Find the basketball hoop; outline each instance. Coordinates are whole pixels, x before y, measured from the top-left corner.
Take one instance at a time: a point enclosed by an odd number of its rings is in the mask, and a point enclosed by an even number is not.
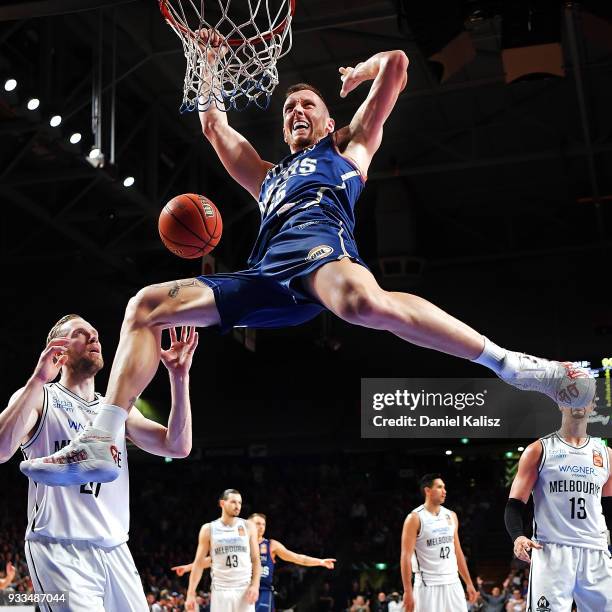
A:
[[[199,110],[205,112],[213,103],[220,110],[242,110],[253,104],[264,109],[268,107],[271,95],[278,82],[276,62],[290,50],[292,42],[291,26],[296,0],[233,0],[206,0],[194,0],[158,0],[161,14],[181,40],[187,64],[180,112]],[[212,43],[208,35],[212,31],[217,37],[216,45]]]

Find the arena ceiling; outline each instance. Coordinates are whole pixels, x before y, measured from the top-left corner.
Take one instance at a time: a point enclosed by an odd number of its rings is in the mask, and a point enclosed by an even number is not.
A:
[[[364,256],[387,288],[413,288],[474,323],[515,338],[504,322],[512,313],[527,340],[537,331],[540,345],[597,355],[612,325],[606,298],[612,198],[612,37],[606,37],[607,15],[594,15],[583,4],[564,9],[558,2],[564,76],[535,75],[507,84],[503,62],[504,34],[499,1],[454,3],[473,46],[474,57],[443,83],[427,64],[426,35],[448,25],[447,3],[435,3],[415,18],[415,3],[387,0],[297,0],[292,52],[279,63],[281,81],[269,109],[232,113],[230,120],[268,160],[277,160],[287,154],[281,136],[282,90],[291,83],[307,80],[323,90],[338,124],[347,123],[365,94],[365,86],[341,100],[338,66],[354,65],[380,50],[403,49],[410,59],[409,82],[389,120],[358,209],[357,234]],[[228,178],[209,145],[203,140],[195,114],[178,114],[185,65],[179,41],[160,16],[155,0],[45,0],[0,3],[0,78],[19,81],[13,93],[0,89],[0,188],[5,317],[4,344],[13,356],[15,336],[32,333],[32,342],[63,312],[95,302],[94,313],[116,332],[127,297],[144,284],[199,274],[200,264],[177,259],[162,247],[155,228],[159,212],[169,197],[186,192],[201,192],[217,203],[224,217],[224,237],[216,252],[220,269],[243,268],[258,227],[258,210],[251,198]],[[85,158],[92,144],[92,90],[101,76],[104,168],[94,168]],[[333,323],[346,342],[359,347],[364,336]],[[577,326],[568,340],[562,324],[569,316]],[[34,95],[42,101],[37,111],[27,111],[26,102]],[[111,124],[114,128],[115,160],[110,164]],[[67,141],[75,130],[84,136],[76,146]],[[63,116],[59,128],[48,126],[53,114]],[[134,187],[123,187],[124,176],[136,177]],[[541,310],[556,301],[554,316]],[[329,336],[329,321],[316,334]],[[381,256],[390,264],[384,275],[381,271]],[[493,316],[498,303],[509,311]]]

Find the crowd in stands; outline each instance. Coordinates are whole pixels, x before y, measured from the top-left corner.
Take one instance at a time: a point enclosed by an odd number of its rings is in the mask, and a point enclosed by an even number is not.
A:
[[[447,484],[449,506],[459,514],[462,544],[472,572],[486,574],[476,555],[490,519],[490,497],[504,498],[503,461],[469,461],[459,462],[389,453],[310,455],[298,457],[219,457],[190,461],[151,461],[135,454],[130,464],[131,492],[131,518],[130,549],[140,573],[150,609],[155,612],[182,611],[189,575],[179,577],[169,568],[193,561],[200,525],[218,517],[217,499],[221,490],[232,487],[242,491],[244,516],[260,511],[268,516],[266,536],[279,540],[290,549],[313,556],[338,558],[337,569],[307,568],[279,562],[275,570],[276,606],[278,610],[294,608],[327,612],[395,612],[401,608],[400,536],[405,514],[423,502],[416,483],[422,472],[442,471]],[[0,507],[0,571],[9,560],[17,567],[12,589],[20,590],[32,589],[22,549],[26,520],[27,481],[19,473],[15,461],[1,467],[13,493]],[[210,580],[205,572],[199,597],[200,611],[208,612]],[[480,605],[472,610],[496,610],[485,607],[490,590],[485,582]],[[507,586],[525,588],[523,578],[516,572]],[[511,551],[509,541],[505,560],[510,561]]]

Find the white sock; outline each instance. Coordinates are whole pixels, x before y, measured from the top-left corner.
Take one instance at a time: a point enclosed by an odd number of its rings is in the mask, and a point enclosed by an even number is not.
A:
[[[483,336],[485,344],[482,352],[480,356],[473,360],[475,362],[485,366],[492,370],[499,375],[503,367],[507,351],[501,347],[492,342],[487,338]]]
[[[121,429],[127,418],[128,412],[120,407],[109,404],[101,404],[98,413],[94,419],[92,426],[95,428],[108,432],[113,436],[117,435]]]

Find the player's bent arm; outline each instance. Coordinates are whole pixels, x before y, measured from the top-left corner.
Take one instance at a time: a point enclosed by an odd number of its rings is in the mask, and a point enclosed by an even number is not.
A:
[[[199,532],[198,545],[195,558],[192,564],[188,588],[188,595],[194,597],[199,583],[202,577],[203,571],[205,568],[206,559],[209,558],[210,546],[210,524],[204,524]]]
[[[539,465],[542,457],[542,445],[540,441],[536,441],[527,446],[519,461],[517,473],[512,484],[509,497],[527,503],[538,478]]]
[[[373,156],[381,144],[384,124],[396,104],[399,95],[406,85],[409,60],[403,51],[395,50],[376,54],[363,63],[356,66],[352,73],[345,81],[344,91],[347,85],[349,91],[363,81],[374,79],[368,94],[348,126],[339,131],[336,141],[340,149],[356,161],[365,173]]]
[[[244,188],[258,201],[261,185],[269,169],[273,167],[272,163],[262,160],[256,150],[245,137],[229,125],[226,112],[220,111],[213,104],[208,110],[200,113],[200,119],[203,133],[214,149],[223,165],[232,178]]]
[[[17,391],[11,396],[8,405],[0,415],[0,463],[6,462],[16,451],[21,443],[24,443],[29,435],[34,429],[42,411],[44,396],[43,383],[35,379],[30,379],[25,386]]]
[[[475,588],[473,584],[461,546],[458,533],[459,527],[459,523],[457,515],[453,511],[452,515],[455,522],[454,545],[455,553],[457,560],[459,574],[470,591],[475,592]]]
[[[412,594],[412,573],[411,560],[415,549],[417,536],[420,526],[420,519],[416,513],[411,513],[404,522],[401,539],[401,552],[400,565],[402,581],[405,595],[407,593]]]
[[[332,570],[336,559],[323,559],[312,557],[306,555],[293,552],[286,548],[283,544],[276,540],[270,540],[270,551],[273,556],[275,555],[288,562],[303,566],[311,567],[322,566]]]

